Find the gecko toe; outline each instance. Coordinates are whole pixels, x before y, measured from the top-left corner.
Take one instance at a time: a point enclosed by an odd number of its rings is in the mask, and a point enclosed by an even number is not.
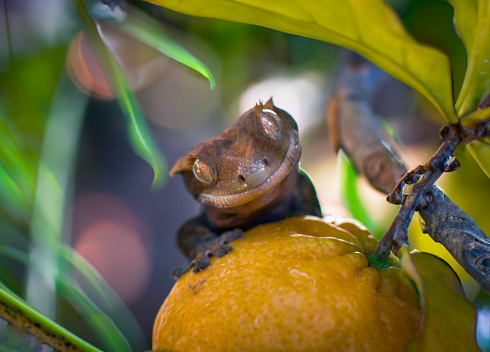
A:
[[[223,244],[224,243],[228,243],[239,239],[243,237],[243,230],[237,228],[232,230],[224,232],[221,236]]]
[[[222,257],[228,253],[232,250],[232,247],[230,245],[226,244],[222,244],[216,247],[212,252],[213,255],[217,257]]]
[[[194,260],[194,265],[193,272],[196,273],[201,271],[206,268],[210,265],[210,260],[207,254],[203,254],[205,255],[198,255]]]
[[[193,261],[192,260],[190,261],[184,265],[173,269],[172,272],[173,277],[176,279],[180,278],[183,274],[189,270],[193,265]]]
[[[173,276],[177,279],[190,269],[192,266],[194,274],[195,273],[199,272],[206,268],[210,265],[209,256],[222,257],[229,253],[232,249],[232,246],[226,243],[234,241],[243,237],[243,231],[240,229],[235,229],[233,230],[227,231],[220,235],[205,241],[199,245],[188,263],[182,266],[175,268],[172,272]]]

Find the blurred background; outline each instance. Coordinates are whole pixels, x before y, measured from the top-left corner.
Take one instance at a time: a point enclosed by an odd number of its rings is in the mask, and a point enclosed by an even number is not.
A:
[[[180,177],[167,178],[168,170],[174,162],[203,140],[213,136],[232,124],[259,100],[265,101],[273,97],[275,105],[289,112],[298,122],[303,149],[301,165],[312,177],[325,214],[349,216],[341,189],[345,179],[329,141],[325,117],[326,104],[335,86],[346,53],[344,49],[318,41],[253,26],[187,16],[142,2],[86,1],[93,18],[104,20],[97,27],[102,41],[122,69],[158,151],[163,155],[160,186],[152,187],[155,171],[138,153],[128,134],[128,118],[114,94],[107,73],[107,63],[101,62],[93,45],[83,12],[75,3],[61,0],[0,0],[0,130],[2,141],[0,158],[0,281],[40,310],[83,338],[105,350],[116,350],[104,340],[120,329],[136,352],[150,349],[153,319],[174,282],[170,270],[187,262],[176,245],[176,233],[182,223],[200,212],[199,205],[186,191]],[[370,100],[381,125],[393,139],[410,168],[425,162],[439,146],[438,131],[445,121],[434,108],[419,95],[393,78],[382,74],[370,93]],[[466,62],[466,53],[452,26],[452,9],[446,1],[432,0],[408,1],[389,1],[413,35],[419,40],[452,53],[455,90],[460,88]],[[462,148],[457,155],[463,166],[454,173],[446,174],[438,183],[458,205],[472,217],[486,234],[490,233],[487,199],[490,192],[490,181]],[[164,29],[168,40],[184,48],[208,67],[216,82],[216,88],[211,90],[209,81],[196,71],[176,61],[114,24],[124,17],[128,7],[134,7],[157,21]],[[479,309],[479,341],[482,349],[490,350],[490,299],[438,244],[421,234],[418,218],[414,218],[411,228],[411,247],[439,254],[453,266],[463,282],[467,296]],[[372,189],[360,178],[346,186],[357,188],[370,219],[371,229],[378,238],[392,221],[398,208],[387,203],[384,195]],[[0,325],[0,345],[18,338],[8,333],[4,320]],[[110,318],[117,327],[97,332],[104,323],[101,317]],[[92,283],[101,279],[93,268],[106,280],[109,286]],[[49,350],[25,340],[34,348]]]

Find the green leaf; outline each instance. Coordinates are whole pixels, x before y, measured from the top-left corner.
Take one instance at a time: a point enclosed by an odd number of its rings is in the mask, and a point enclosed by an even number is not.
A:
[[[92,293],[89,295],[97,304],[112,320],[116,321],[119,328],[124,334],[127,339],[133,343],[133,346],[142,346],[146,344],[141,328],[133,315],[121,299],[92,265],[88,261],[72,248],[68,246],[63,246],[60,250],[61,257],[69,263],[69,267],[81,275],[79,279],[82,279],[88,289]],[[94,306],[94,307],[89,306],[83,310],[86,312],[81,314],[87,316],[91,311],[98,312],[95,304],[91,299],[84,302]],[[112,339],[113,332],[109,331],[110,335],[100,337],[104,340]],[[115,330],[114,331],[119,337],[120,333]],[[89,319],[94,321],[94,317]]]
[[[456,103],[456,108],[459,117],[463,117],[477,108],[482,99],[490,92],[490,2],[487,0],[447,0],[455,9],[455,23],[458,33],[466,48],[468,56],[468,65],[461,91]]]
[[[461,91],[456,103],[456,107],[458,114],[462,119],[462,124],[466,126],[472,125],[478,120],[490,118],[490,108],[476,110],[478,105],[490,92],[490,2],[487,0],[446,0],[454,7],[455,15],[455,23],[458,33],[466,48],[468,59],[468,65]],[[468,149],[484,172],[490,177],[490,145],[478,141],[468,144]]]
[[[161,24],[153,18],[144,12],[130,5],[128,10],[128,14],[125,21],[118,23],[114,23],[115,26],[142,42],[175,60],[198,72],[209,80],[211,89],[215,88],[215,80],[210,70],[201,62],[189,52],[169,38],[165,32]]]
[[[70,278],[60,274],[57,280],[57,290],[80,312],[82,316],[89,324],[93,328],[95,333],[101,338],[106,350],[110,351],[127,352],[133,351],[130,345],[125,337],[112,319],[108,316],[95,304],[85,295],[81,292],[79,288],[72,283]]]
[[[61,296],[71,303],[80,314],[83,319],[87,321],[94,331],[101,339],[109,350],[127,352],[132,350],[127,340],[111,318],[106,314],[75,285],[72,278],[63,273],[58,272],[55,278],[56,287]],[[20,262],[32,270],[35,270],[47,283],[51,281],[50,275],[38,265],[36,265],[26,253],[15,248],[0,244],[0,254]],[[46,335],[49,331],[43,330],[28,331],[42,342]],[[0,312],[0,316],[14,324],[16,328],[22,330],[22,326],[23,322],[17,322],[4,316]],[[31,311],[27,310],[23,315],[28,321],[36,321],[37,316],[31,316]],[[54,338],[56,341],[66,339],[65,331],[61,330]],[[119,297],[112,297],[114,300],[113,305],[118,309]],[[29,305],[20,298],[16,298],[21,304]],[[106,298],[109,294],[106,289],[102,298]],[[97,285],[102,288],[102,277]],[[128,318],[128,314],[123,313],[123,318]],[[76,264],[83,264],[82,260],[78,260]],[[94,274],[88,274],[97,280]],[[1,307],[2,299],[0,294],[0,309]],[[132,328],[138,328],[134,324]],[[67,249],[65,248],[65,257]]]
[[[440,112],[451,122],[457,122],[452,95],[451,71],[448,58],[437,50],[418,43],[408,34],[397,15],[381,0],[349,1],[326,1],[306,0],[301,2],[294,0],[270,1],[248,0],[239,1],[225,0],[216,0],[208,1],[204,4],[198,0],[149,0],[149,2],[183,13],[195,16],[217,18],[232,21],[258,25],[282,31],[325,41],[351,49],[359,53],[389,73],[420,92],[437,107]]]
[[[35,173],[33,169],[32,164],[23,153],[22,143],[17,135],[15,125],[8,119],[4,115],[2,110],[0,110],[0,205],[14,218],[20,218],[27,222],[29,218],[33,203],[35,187]]]
[[[34,268],[43,272],[49,282],[53,284],[58,272],[63,269],[58,264],[58,256],[57,245],[63,242],[65,219],[69,191],[79,137],[79,133],[87,99],[71,82],[67,75],[61,75],[49,109],[38,168],[34,202],[31,217],[31,234],[30,253],[32,264],[28,273],[25,298],[28,302],[48,315],[55,311],[56,297],[51,290],[37,286],[37,273],[31,273]]]
[[[483,109],[478,109],[467,115],[461,121],[462,125],[466,127],[474,125],[486,119],[490,119],[490,106]]]
[[[427,253],[409,253],[407,247],[402,247],[401,267],[414,282],[419,293],[423,312],[419,333],[406,347],[405,352],[460,351],[480,351],[476,341],[476,310],[471,303],[466,300],[459,279],[451,267],[445,262],[437,257]]]
[[[337,162],[340,175],[338,177],[341,183],[340,187],[343,200],[345,206],[352,216],[352,217],[360,222],[370,230],[379,239],[383,232],[378,231],[376,224],[363,204],[361,197],[359,195],[357,184],[357,180],[358,176],[354,168],[349,159],[342,149],[339,149],[337,156]]]
[[[30,205],[28,200],[25,196],[22,191],[16,183],[10,176],[6,171],[0,164],[0,202],[5,210],[14,218],[20,217],[27,221],[30,209]]]
[[[475,141],[468,144],[467,148],[477,162],[478,164],[488,177],[490,178],[490,145],[480,141]]]
[[[0,317],[12,324],[20,331],[24,331],[36,337],[39,342],[48,344],[60,350],[65,350],[66,347],[71,345],[75,350],[90,352],[102,352],[100,350],[80,338],[56,323],[35,309],[20,298],[11,291],[0,282]]]
[[[132,91],[128,80],[121,68],[118,64],[105,45],[100,35],[98,26],[91,17],[84,1],[78,0],[76,2],[79,11],[84,21],[87,34],[96,51],[112,90],[117,99],[119,105],[124,114],[128,119],[128,134],[133,149],[137,154],[151,165],[154,171],[154,177],[152,187],[157,188],[162,186],[166,180],[167,176],[167,167],[166,162],[159,150],[150,133],[141,109],[135,96]]]

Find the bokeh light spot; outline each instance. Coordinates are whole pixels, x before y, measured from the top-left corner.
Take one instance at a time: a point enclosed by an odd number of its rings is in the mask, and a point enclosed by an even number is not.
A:
[[[120,296],[127,305],[133,302],[142,294],[148,282],[151,272],[152,254],[150,250],[151,246],[151,240],[144,225],[124,201],[116,196],[106,193],[90,193],[76,198],[73,207],[72,231],[74,235],[74,248],[97,269],[110,285]],[[76,276],[82,288],[90,290],[84,286],[84,280]]]
[[[133,91],[138,91],[147,86],[160,76],[166,67],[168,58],[149,46],[107,24],[100,24],[101,38],[118,64],[123,70]],[[80,31],[70,44],[67,59],[67,69],[70,77],[75,85],[84,93],[94,98],[105,100],[113,99],[114,95],[106,76],[103,67],[95,50],[84,31]]]
[[[322,76],[315,72],[311,72],[296,76],[277,76],[266,79],[248,88],[241,96],[239,102],[239,110],[242,112],[246,111],[256,104],[259,100],[266,102],[272,95],[274,105],[288,112],[296,120],[300,131],[304,131],[313,124],[324,118],[323,106],[317,105],[323,95],[322,85],[323,83]]]
[[[148,251],[137,232],[130,228],[119,223],[112,222],[108,221],[95,224],[82,233],[75,246],[76,251],[78,252],[94,266],[126,304],[132,303],[144,290],[148,282],[150,271],[150,261]]]

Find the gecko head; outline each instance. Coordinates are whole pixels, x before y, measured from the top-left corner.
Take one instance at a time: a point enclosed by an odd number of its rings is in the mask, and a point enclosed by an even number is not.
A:
[[[260,102],[242,115],[236,123],[218,135],[203,142],[190,151],[188,155],[179,159],[171,170],[170,175],[178,173],[183,175],[187,189],[201,204],[218,208],[229,208],[245,204],[263,196],[269,192],[291,173],[299,162],[301,151],[297,125],[293,118],[286,112],[274,106],[271,99],[265,103]]]

